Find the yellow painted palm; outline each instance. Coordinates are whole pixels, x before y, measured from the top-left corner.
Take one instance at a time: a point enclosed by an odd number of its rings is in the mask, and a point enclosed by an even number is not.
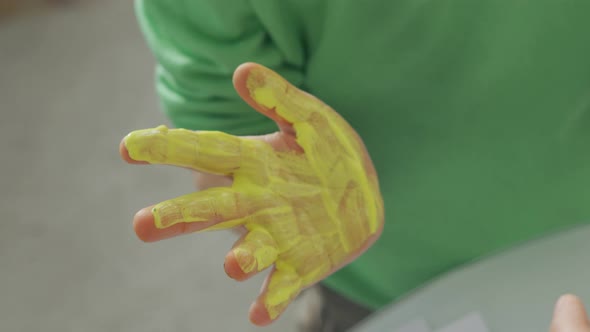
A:
[[[243,226],[248,230],[226,257],[225,268],[230,277],[241,280],[272,266],[272,271],[258,299],[251,308],[250,317],[255,324],[264,325],[276,319],[301,290],[319,281],[356,258],[378,238],[383,224],[383,205],[374,168],[361,140],[353,129],[332,109],[314,97],[296,88],[271,70],[256,64],[244,64],[237,69],[234,76],[234,85],[240,96],[255,109],[273,119],[281,130],[276,133],[257,137],[238,137],[219,132],[199,132],[161,127],[132,132],[122,141],[122,155],[127,161],[181,166],[202,172],[232,176],[233,186],[212,188],[169,200],[143,210],[136,216],[135,227],[140,238],[151,241],[186,233]]]

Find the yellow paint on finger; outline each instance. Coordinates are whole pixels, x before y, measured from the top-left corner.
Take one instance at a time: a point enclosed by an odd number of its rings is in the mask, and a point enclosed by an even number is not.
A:
[[[257,260],[254,256],[251,250],[249,250],[240,246],[232,249],[234,256],[239,266],[243,273],[248,274],[252,273],[253,271],[257,270]]]
[[[289,271],[289,269],[285,271],[278,268],[271,276],[267,291],[264,297],[264,304],[269,316],[272,320],[276,319],[285,309],[291,301],[293,301],[300,292],[303,286],[299,277],[294,271]]]
[[[132,160],[147,162],[153,164],[163,164],[189,168],[204,172],[222,175],[230,174],[239,167],[242,157],[243,139],[221,132],[199,132],[182,129],[170,129],[162,125],[155,128],[134,131],[125,137],[124,143]]]
[[[250,230],[242,242],[232,250],[242,271],[247,274],[257,271],[263,270],[274,264],[278,256],[279,251],[274,239],[263,227],[255,227]]]
[[[181,223],[207,223],[212,224],[203,230],[228,229],[243,224],[246,220],[236,203],[238,197],[247,204],[255,204],[250,202],[250,196],[246,195],[239,195],[233,192],[231,188],[222,187],[218,188],[211,188],[205,191],[197,192],[192,193],[165,201],[155,205],[152,211],[154,218],[154,223],[157,228],[166,228]]]

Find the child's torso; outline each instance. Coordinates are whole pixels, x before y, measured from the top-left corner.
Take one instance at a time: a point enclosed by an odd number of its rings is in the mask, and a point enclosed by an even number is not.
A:
[[[374,306],[382,305],[437,274],[470,260],[576,223],[590,221],[590,19],[590,1],[573,1],[472,1],[468,0],[444,1],[359,1],[351,0],[313,1],[284,1],[272,8],[262,7],[266,1],[253,1],[269,31],[277,31],[277,42],[288,33],[304,47],[304,52],[293,52],[293,57],[304,57],[306,73],[305,88],[332,106],[346,118],[364,139],[378,170],[386,205],[386,225],[384,234],[375,247],[356,262],[330,278],[327,282],[350,297]],[[271,16],[272,10],[293,13],[289,17]],[[273,30],[273,24],[285,28]]]

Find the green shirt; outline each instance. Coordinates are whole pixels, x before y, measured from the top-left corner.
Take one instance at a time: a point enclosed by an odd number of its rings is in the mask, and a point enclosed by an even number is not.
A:
[[[166,113],[177,127],[205,130],[220,130],[235,134],[257,134],[275,131],[276,126],[243,103],[232,88],[231,76],[237,65],[251,60],[273,68],[295,84],[322,99],[343,115],[363,138],[377,168],[386,206],[386,223],[382,237],[367,253],[326,280],[326,284],[348,297],[376,309],[440,274],[463,263],[571,225],[590,221],[590,11],[590,0],[364,0],[183,0],[137,0],[137,10],[141,26],[158,61],[156,85]]]

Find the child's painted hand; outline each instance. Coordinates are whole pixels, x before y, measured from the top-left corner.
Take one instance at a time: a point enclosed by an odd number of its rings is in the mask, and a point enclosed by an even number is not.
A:
[[[250,309],[250,320],[257,325],[265,325],[276,319],[303,289],[321,280],[358,257],[380,236],[383,223],[383,206],[376,173],[362,141],[351,127],[333,110],[314,97],[296,88],[274,72],[262,66],[250,63],[239,66],[234,75],[234,86],[241,97],[256,110],[273,119],[281,129],[278,133],[257,137],[238,137],[218,132],[197,132],[161,127],[133,132],[122,140],[121,155],[127,162],[175,165],[203,172],[234,177],[232,187],[213,188],[172,199],[142,210],[135,216],[134,225],[137,234],[143,241],[155,241],[187,233],[244,226],[248,231],[234,246],[225,259],[225,272],[234,279],[243,280],[269,267],[274,266],[259,296]]]

